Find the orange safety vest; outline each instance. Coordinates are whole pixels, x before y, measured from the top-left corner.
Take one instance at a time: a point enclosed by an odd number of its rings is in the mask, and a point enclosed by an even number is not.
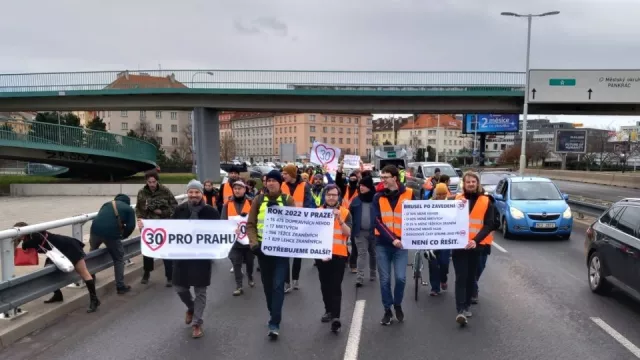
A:
[[[488,196],[484,195],[480,195],[476,201],[474,206],[469,215],[469,241],[473,240],[476,235],[480,232],[484,225],[484,218],[490,204],[490,200]],[[493,232],[490,232],[480,243],[480,245],[491,245],[493,241]],[[460,200],[464,198],[464,194],[460,193],[456,195],[455,200]]]
[[[398,237],[402,237],[402,202],[413,199],[413,190],[410,188],[405,188],[405,192],[401,194],[396,205],[395,209],[392,209],[389,201],[386,197],[382,196],[379,199],[379,203],[382,223]],[[373,233],[378,236],[381,234],[379,232],[376,228]]]
[[[288,195],[293,197],[294,201],[296,207],[303,207],[305,193],[306,183],[302,182],[301,182],[297,185],[293,195],[292,196],[289,189],[289,185],[283,182],[281,186],[281,190],[283,194]]]
[[[246,213],[247,215],[250,211],[251,207],[251,202],[247,199],[245,199],[242,209],[240,214],[237,213],[236,207],[234,202],[229,202],[228,204],[227,213],[228,217],[237,216],[238,216],[242,213]]]
[[[233,195],[233,189],[229,182],[226,182],[223,186],[222,191],[223,201],[223,205],[226,204]]]
[[[349,208],[351,202],[354,197],[358,196],[359,192],[358,190],[354,190],[354,194],[350,194],[350,190],[351,191],[349,186],[347,186],[346,193],[344,197],[343,198],[343,202],[342,206]]]
[[[423,184],[423,188],[426,190],[430,191],[434,189],[434,186],[432,182],[433,177],[429,177]]]
[[[341,256],[348,257],[348,249],[347,245],[348,237],[345,235],[343,233],[339,222],[334,220],[333,241],[332,254],[337,256]],[[340,218],[342,222],[345,222],[349,214],[349,210],[341,206],[339,209],[340,211]],[[321,208],[325,208],[323,205]]]

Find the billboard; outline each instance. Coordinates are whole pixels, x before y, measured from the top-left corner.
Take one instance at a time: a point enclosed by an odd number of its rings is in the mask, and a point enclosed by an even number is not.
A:
[[[587,139],[587,130],[560,130],[560,129],[556,131],[555,153],[586,153]]]
[[[515,133],[519,132],[519,114],[466,114],[463,123],[463,134],[472,134],[477,133],[481,134],[494,133]]]

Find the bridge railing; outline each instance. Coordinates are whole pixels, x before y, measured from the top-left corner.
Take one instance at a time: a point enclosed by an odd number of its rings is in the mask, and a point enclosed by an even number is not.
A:
[[[93,91],[102,90],[184,88],[201,89],[253,89],[292,90],[296,87],[323,86],[388,87],[436,86],[449,87],[453,86],[519,88],[525,85],[525,72],[435,71],[416,72],[410,71],[304,71],[250,70],[202,70],[158,70],[77,72],[14,74],[0,74],[0,96],[11,96],[10,93],[23,92],[58,92],[63,96],[65,91]]]
[[[14,249],[13,240],[21,236],[39,232],[68,226],[72,226],[72,237],[83,240],[83,225],[96,218],[97,212],[67,218],[0,231],[0,267],[2,271],[2,276],[0,284],[0,310],[1,318],[7,319],[20,312],[15,310],[21,305],[45,295],[50,292],[79,280],[78,274],[73,273],[61,273],[53,265],[29,274],[14,278]],[[88,269],[93,273],[109,268],[113,263],[106,249],[99,249],[88,253],[86,259]],[[140,253],[139,237],[124,240],[125,254],[127,259],[136,256]],[[186,199],[186,194],[176,196],[176,200],[180,202]],[[14,310],[12,315],[9,310]]]
[[[88,129],[81,127],[68,126],[35,121],[8,119],[0,119],[0,141],[13,141],[24,144],[24,142],[55,145],[117,153],[127,158],[144,160],[155,162],[157,149],[154,145],[141,139],[100,131]]]

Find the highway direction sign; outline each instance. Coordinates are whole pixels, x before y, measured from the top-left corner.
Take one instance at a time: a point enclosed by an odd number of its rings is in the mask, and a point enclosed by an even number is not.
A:
[[[529,73],[529,103],[599,103],[640,104],[640,70],[535,70],[531,69]]]

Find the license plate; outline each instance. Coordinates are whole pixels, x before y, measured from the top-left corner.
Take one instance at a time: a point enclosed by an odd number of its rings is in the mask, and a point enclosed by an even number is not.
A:
[[[556,226],[556,224],[554,223],[536,223],[535,226],[537,228],[547,229],[551,228],[555,228]]]

